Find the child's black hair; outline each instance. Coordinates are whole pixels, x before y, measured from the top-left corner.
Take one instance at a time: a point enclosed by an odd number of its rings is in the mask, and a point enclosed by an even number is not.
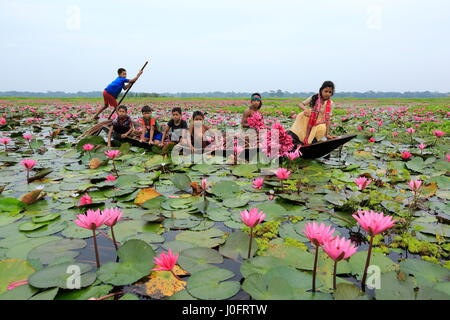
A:
[[[331,81],[325,81],[322,85],[319,91],[319,94],[318,94],[313,95],[310,103],[310,107],[313,108],[315,105],[318,99],[320,93],[321,95],[322,94],[322,90],[326,88],[332,88],[333,90],[333,95],[335,91],[335,86],[333,82]]]
[[[261,94],[257,93],[253,93],[251,96],[251,101],[253,101],[255,96],[257,96],[261,99],[263,99],[262,98]],[[262,100],[260,102],[259,108],[258,106],[258,110],[261,108],[262,104]]]
[[[152,112],[153,110],[150,106],[146,105],[142,107],[141,112],[143,113],[148,112]]]
[[[117,110],[123,109],[124,110],[127,112],[128,111],[126,106],[122,105],[121,105],[117,107]]]
[[[182,109],[179,107],[174,107],[171,112],[173,112],[171,113],[178,112],[181,116],[182,112]]]
[[[200,116],[203,118],[204,118],[204,116],[203,112],[200,111],[197,111],[193,112],[192,120],[193,119],[195,119],[195,117]]]
[[[118,75],[120,75],[120,74],[125,71],[127,70],[123,68],[119,68],[117,72],[118,72]]]

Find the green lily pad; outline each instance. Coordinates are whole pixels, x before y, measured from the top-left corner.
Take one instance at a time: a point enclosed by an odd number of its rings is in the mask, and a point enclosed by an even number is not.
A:
[[[240,285],[238,281],[224,281],[233,277],[234,277],[234,273],[228,270],[214,267],[194,273],[187,281],[187,289],[190,294],[198,299],[209,300],[220,300],[227,299],[238,293],[240,289]]]
[[[390,259],[383,254],[379,252],[372,252],[370,263],[371,265],[375,265],[379,267],[381,272],[383,273],[397,270],[399,266]],[[358,276],[358,279],[362,279],[362,274],[363,274],[368,252],[366,251],[359,251],[349,258],[349,262],[351,269],[351,273]]]
[[[210,263],[223,263],[223,257],[215,250],[209,248],[201,247],[196,247],[194,248],[189,248],[182,251],[180,255],[178,260],[178,264],[185,270],[192,274],[201,270],[207,269],[211,267]]]
[[[37,271],[29,277],[29,282],[33,287],[40,288],[49,288],[56,287],[66,289],[71,289],[78,284],[76,278],[78,274],[77,268],[78,268],[80,277],[79,282],[80,287],[85,287],[90,285],[95,281],[96,277],[95,272],[89,271],[93,268],[87,264],[70,262],[66,263],[63,263],[46,267]]]
[[[249,294],[250,294],[253,299],[260,300],[294,300],[295,298],[294,290],[289,281],[279,277],[274,277],[270,279],[266,279],[264,275],[259,274],[255,273],[246,278],[242,286],[242,289]]]
[[[34,269],[27,261],[20,259],[9,259],[0,261],[0,294],[6,291],[8,286],[12,282],[22,280],[26,280],[30,275],[34,273]]]
[[[180,233],[176,235],[175,239],[184,241],[189,242],[201,247],[205,247],[212,248],[218,246],[226,241],[222,238],[224,236],[224,232],[216,228],[212,228],[204,231],[185,231]]]
[[[14,198],[2,198],[4,199],[0,199],[0,213],[1,211],[13,213],[18,213],[22,211],[26,206],[26,204],[21,201]]]
[[[224,256],[236,260],[240,257],[244,258],[248,258],[248,253],[250,236],[242,231],[237,231],[232,233],[227,237],[226,241],[223,245],[219,247],[219,252]],[[258,248],[257,244],[255,239],[253,237],[252,241],[252,245],[251,258],[255,254]]]
[[[99,298],[108,294],[114,287],[110,285],[100,285],[94,286],[94,285],[82,289],[66,291],[58,293],[54,300],[87,300],[90,298]]]
[[[344,283],[338,283],[340,284],[336,284],[336,291],[334,292],[334,296],[335,300],[368,300],[368,296],[359,288],[352,284]]]
[[[414,283],[411,277],[406,277],[405,280],[399,280],[396,272],[381,273],[380,285],[379,289],[375,290],[376,298],[378,300],[414,300],[415,296],[414,287]]]
[[[145,241],[133,239],[124,243],[119,249],[117,253],[120,263],[110,262],[101,266],[97,273],[100,280],[105,283],[115,285],[117,286],[130,284],[149,274],[154,266],[153,259],[155,256],[154,250]]]
[[[187,174],[181,173],[177,173],[169,177],[170,180],[178,189],[182,190],[186,190],[190,188],[191,180]]]
[[[86,241],[79,239],[62,239],[48,242],[33,249],[28,253],[27,259],[37,259],[43,264],[51,264],[56,258],[65,257],[69,257],[74,258],[78,256],[80,252],[72,251],[71,250],[84,248],[87,244]]]
[[[431,287],[440,282],[446,282],[450,281],[450,270],[445,268],[441,266],[427,261],[415,259],[406,259],[400,263],[400,270],[408,274],[412,274],[415,278],[419,286],[429,286]]]

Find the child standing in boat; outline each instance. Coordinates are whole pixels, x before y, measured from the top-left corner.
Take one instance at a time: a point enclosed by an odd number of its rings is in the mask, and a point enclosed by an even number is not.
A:
[[[119,76],[113,81],[104,89],[103,94],[104,102],[104,106],[99,109],[94,116],[92,120],[97,120],[100,113],[104,111],[108,106],[113,106],[115,109],[118,106],[117,99],[122,90],[126,90],[135,82],[136,82],[143,72],[144,71],[140,70],[135,78],[131,79],[127,79],[127,71],[123,68],[119,68],[117,72]]]
[[[304,111],[297,115],[296,119],[290,130],[288,132],[293,138],[295,144],[301,143],[305,145],[309,145],[315,140],[320,142],[323,138],[332,139],[334,136],[329,135],[330,125],[330,121],[332,114],[332,108],[334,103],[331,99],[335,91],[334,83],[330,81],[325,81],[322,85],[319,91],[319,94],[315,94],[299,104],[299,107]]]

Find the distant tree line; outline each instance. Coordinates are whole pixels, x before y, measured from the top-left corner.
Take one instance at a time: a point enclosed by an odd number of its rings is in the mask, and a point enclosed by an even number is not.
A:
[[[425,91],[417,92],[391,92],[368,91],[364,92],[337,92],[334,97],[343,98],[363,98],[367,99],[376,98],[431,98],[450,97],[450,93],[445,93]],[[168,97],[187,98],[194,97],[225,98],[237,98],[248,97],[254,92],[229,92],[216,91],[212,92],[190,93],[187,92],[169,93],[157,93],[131,92],[127,93],[129,97]],[[61,91],[33,92],[23,91],[2,91],[0,96],[5,97],[40,97],[44,98],[49,97],[67,98],[84,97],[102,97],[102,91],[81,92],[69,93]],[[260,92],[264,98],[283,98],[306,97],[313,95],[316,92],[291,92],[278,90]]]

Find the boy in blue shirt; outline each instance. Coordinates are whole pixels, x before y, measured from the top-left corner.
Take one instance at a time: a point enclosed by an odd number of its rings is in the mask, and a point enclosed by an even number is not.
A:
[[[143,72],[142,70],[139,71],[136,77],[130,80],[126,78],[127,74],[126,70],[123,68],[118,68],[118,77],[105,88],[103,92],[104,102],[104,106],[96,112],[92,120],[97,120],[100,113],[104,111],[109,105],[114,106],[112,107],[117,108],[118,104],[116,100],[122,90],[127,90],[131,84],[137,81],[137,80]],[[129,83],[126,86],[125,83]]]

